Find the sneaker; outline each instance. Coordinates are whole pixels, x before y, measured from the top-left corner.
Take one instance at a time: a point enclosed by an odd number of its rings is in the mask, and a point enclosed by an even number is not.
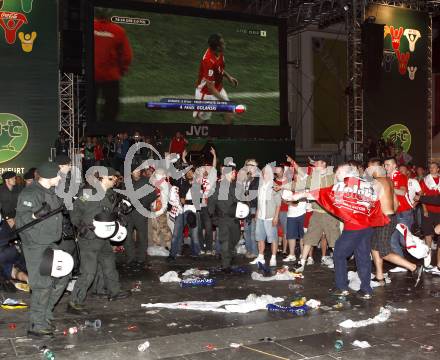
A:
[[[333,259],[329,256],[324,256],[326,257],[322,257],[321,262],[321,264],[327,266],[329,268],[334,268],[334,266]]]
[[[207,253],[205,251],[201,250],[199,253],[199,255],[204,255]]]
[[[394,273],[403,272],[407,272],[407,269],[397,266],[398,267],[395,267],[389,270],[389,272]]]
[[[437,267],[433,267],[433,269],[429,272],[433,275],[435,275],[440,276],[440,269]]]
[[[423,272],[423,266],[417,266],[415,270],[412,273],[412,275],[415,281],[414,287],[417,287],[419,285]]]
[[[256,258],[248,264],[255,265],[259,263],[265,263],[265,260],[263,255],[258,255],[257,258]]]
[[[305,260],[300,260],[300,261],[299,265],[294,269],[295,273],[300,273],[304,272],[305,268]]]
[[[206,255],[211,256],[212,255],[212,251],[208,250],[206,251]]]
[[[429,266],[424,266],[424,272],[431,273],[431,272],[436,270],[436,268],[438,272],[438,268],[431,265],[427,265]]]
[[[272,256],[270,260],[269,266],[274,267],[278,266],[277,265],[276,257],[274,256]]]
[[[283,259],[283,262],[295,262],[296,260],[296,256],[294,255],[288,255],[287,257]]]
[[[309,257],[307,260],[307,265],[314,265],[314,261],[312,257]]]
[[[331,292],[332,295],[337,297],[348,296],[350,294],[348,290],[342,289],[336,289]]]
[[[372,298],[372,294],[371,293],[367,293],[361,290],[359,290],[356,295],[359,298],[365,300],[370,300]]]

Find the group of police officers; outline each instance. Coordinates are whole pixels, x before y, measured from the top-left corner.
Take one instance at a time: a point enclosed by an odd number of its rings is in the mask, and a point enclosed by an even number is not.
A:
[[[71,274],[57,277],[42,271],[48,249],[65,251],[75,257],[77,267],[79,263],[79,274],[70,296],[67,311],[72,314],[83,315],[89,313],[85,305],[88,292],[107,297],[109,301],[123,299],[131,295],[131,291],[122,291],[111,242],[97,236],[95,229],[95,220],[104,214],[117,214],[121,198],[113,189],[117,183],[119,173],[112,168],[106,166],[104,174],[98,173],[73,197],[73,207],[67,211],[63,198],[57,195],[68,189],[72,180],[71,171],[71,161],[67,156],[61,155],[52,162],[43,163],[37,169],[38,178],[19,192],[16,208],[15,223],[17,233],[21,227],[29,226],[19,234],[29,276],[29,285],[31,289],[30,318],[28,335],[34,337],[50,337],[54,335],[53,314],[54,308],[62,296],[71,278]],[[236,193],[236,172],[234,166],[229,166],[222,176],[208,202],[208,209],[211,216],[216,219],[221,250],[223,268],[230,269],[234,248],[240,237],[239,221],[236,217],[237,198]],[[123,244],[130,259],[142,264],[145,260],[147,244],[147,219],[135,209],[127,217],[128,236]],[[149,182],[149,178],[141,177],[139,168],[133,166],[131,175],[134,189],[138,189]],[[141,205],[148,209],[158,196],[155,191],[151,191],[140,199]],[[138,233],[137,250],[131,233],[135,227]],[[95,197],[98,192],[105,195]],[[222,189],[228,189],[222,195]]]

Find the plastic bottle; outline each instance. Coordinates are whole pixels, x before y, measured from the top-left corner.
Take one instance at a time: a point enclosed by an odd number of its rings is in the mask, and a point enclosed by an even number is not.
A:
[[[97,319],[93,321],[86,320],[85,322],[85,326],[87,327],[90,327],[96,329],[102,328],[101,327],[101,320]]]
[[[63,334],[65,335],[69,334],[72,335],[78,333],[78,328],[76,327],[71,327],[69,328],[65,330],[64,330]]]
[[[180,286],[183,288],[194,287],[205,287],[214,286],[215,284],[215,280],[211,278],[206,278],[208,279],[193,279],[183,280],[180,282]]]
[[[338,339],[335,343],[334,347],[336,351],[340,351],[343,348],[344,344],[342,340]]]
[[[46,349],[43,350],[43,356],[45,360],[55,360],[55,355],[51,350],[46,348]]]
[[[136,281],[134,284],[133,289],[132,287],[132,292],[140,292],[141,290],[142,285],[142,281]]]
[[[145,342],[139,345],[138,346],[138,351],[142,352],[146,351],[149,347],[150,345],[149,341],[145,341]]]

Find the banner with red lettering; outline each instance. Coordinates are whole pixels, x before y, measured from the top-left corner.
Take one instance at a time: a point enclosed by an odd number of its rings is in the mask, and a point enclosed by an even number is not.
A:
[[[374,227],[383,226],[389,223],[388,217],[383,214],[381,209],[380,202],[373,186],[372,182],[356,177],[349,177],[331,187],[322,188],[316,191],[315,195],[318,202],[322,207],[345,223],[349,223],[355,226],[364,227]]]

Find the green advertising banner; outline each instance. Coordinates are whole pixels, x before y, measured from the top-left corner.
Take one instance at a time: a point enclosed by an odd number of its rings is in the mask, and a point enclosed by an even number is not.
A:
[[[16,171],[19,175],[50,157],[50,149],[57,137],[59,116],[58,87],[58,9],[57,0],[0,0],[0,155],[0,174],[9,170]]]
[[[366,13],[366,17],[374,16],[377,24],[384,24],[384,49],[380,81],[376,86],[365,86],[364,101],[366,135],[377,139],[382,138],[388,142],[392,142],[395,148],[401,148],[413,157],[413,162],[419,165],[424,165],[427,159],[426,133],[427,125],[427,107],[428,63],[428,32],[429,16],[425,13],[397,7],[377,5],[370,5]],[[373,80],[366,77],[363,81],[367,84]]]

